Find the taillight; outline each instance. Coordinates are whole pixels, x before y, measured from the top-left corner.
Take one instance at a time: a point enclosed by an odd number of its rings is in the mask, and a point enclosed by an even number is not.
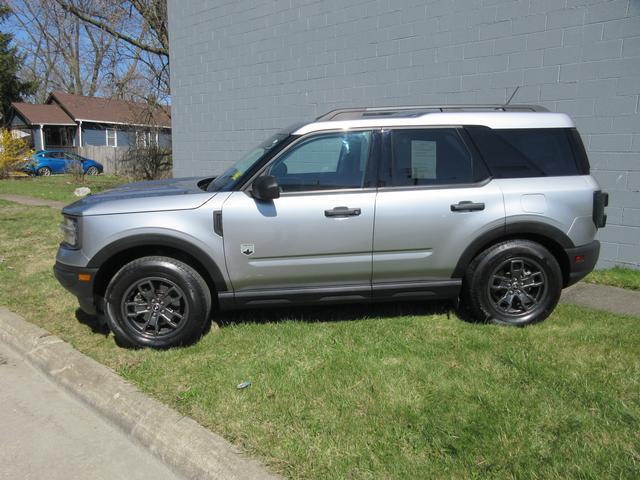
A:
[[[605,207],[608,206],[609,194],[601,191],[594,192],[593,213],[593,221],[597,229],[598,228],[604,228],[606,224],[607,216],[604,212]]]

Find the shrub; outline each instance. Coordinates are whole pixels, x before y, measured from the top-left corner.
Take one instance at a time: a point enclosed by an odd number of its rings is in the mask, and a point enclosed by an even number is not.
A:
[[[24,161],[29,152],[27,143],[21,138],[17,138],[8,129],[0,129],[0,178],[6,178],[13,169],[22,161]]]
[[[170,148],[165,148],[154,145],[148,146],[136,146],[129,149],[122,160],[125,166],[126,173],[137,180],[152,180],[171,177],[172,167],[172,153]]]

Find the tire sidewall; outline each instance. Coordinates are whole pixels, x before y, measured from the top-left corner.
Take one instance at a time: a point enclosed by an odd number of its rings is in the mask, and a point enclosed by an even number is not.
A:
[[[199,337],[208,314],[206,295],[201,288],[191,269],[185,265],[178,265],[169,261],[158,259],[142,259],[124,266],[112,279],[105,294],[105,311],[107,322],[115,336],[124,346],[135,347],[167,348],[190,343]],[[186,323],[174,332],[160,338],[147,337],[134,330],[123,317],[121,310],[121,304],[122,298],[132,284],[146,277],[156,277],[165,278],[173,282],[183,290],[185,300],[188,304],[189,314],[186,318]]]
[[[36,172],[38,176],[50,176],[52,172],[50,171],[52,170],[47,167],[41,167]]]
[[[484,257],[478,266],[477,275],[474,280],[478,286],[475,291],[479,294],[479,305],[489,321],[496,324],[516,326],[523,326],[544,320],[553,310],[558,302],[562,288],[562,276],[560,268],[556,260],[550,252],[540,245],[530,242],[521,242],[511,245],[507,242]],[[501,264],[512,258],[521,258],[534,260],[542,269],[546,278],[545,290],[538,306],[521,316],[508,316],[498,310],[489,295],[488,286],[494,272]]]

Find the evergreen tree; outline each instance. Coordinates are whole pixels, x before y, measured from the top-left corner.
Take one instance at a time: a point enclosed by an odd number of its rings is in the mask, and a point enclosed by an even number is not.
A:
[[[11,102],[22,100],[23,96],[31,94],[35,91],[35,86],[33,82],[24,82],[18,76],[21,65],[22,59],[18,52],[16,47],[11,45],[13,38],[12,34],[0,31],[0,125],[4,125],[8,120],[8,116]],[[7,18],[10,13],[10,9],[4,3],[0,2],[0,24]]]

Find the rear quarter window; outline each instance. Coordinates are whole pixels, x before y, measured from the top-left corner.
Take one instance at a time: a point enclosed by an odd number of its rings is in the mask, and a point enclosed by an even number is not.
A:
[[[492,129],[485,127],[476,126],[466,128],[481,154],[494,178],[514,178],[556,176],[585,175],[589,174],[589,166],[585,150],[579,135],[575,129],[561,128],[515,129]]]

